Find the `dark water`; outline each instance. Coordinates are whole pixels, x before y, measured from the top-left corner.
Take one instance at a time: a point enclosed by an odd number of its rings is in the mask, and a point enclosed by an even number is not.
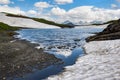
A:
[[[23,77],[25,78],[17,78],[14,80],[39,80],[44,79],[52,75],[55,75],[63,71],[65,66],[73,65],[78,57],[82,56],[83,54],[84,56],[84,50],[83,52],[82,46],[83,46],[85,42],[85,38],[91,35],[93,35],[93,33],[102,31],[104,29],[100,28],[80,28],[76,29],[24,29],[18,32],[19,33],[21,34],[18,37],[22,39],[26,39],[32,42],[34,42],[40,44],[40,47],[43,48],[44,48],[45,52],[48,52],[49,54],[53,54],[58,58],[62,59],[64,63],[62,64],[58,64],[52,65],[42,70],[35,70],[34,73],[27,74]],[[65,55],[63,54],[68,54],[69,52],[69,55]]]

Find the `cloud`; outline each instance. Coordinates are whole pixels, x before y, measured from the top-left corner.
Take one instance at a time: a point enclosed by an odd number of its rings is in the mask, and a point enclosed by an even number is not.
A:
[[[54,7],[56,8],[52,8],[51,13],[57,16],[62,16],[66,14],[66,11],[65,10],[58,7]]]
[[[64,4],[73,3],[73,0],[56,0],[54,1],[58,4]]]
[[[35,7],[40,8],[46,8],[51,7],[49,6],[51,5],[46,2],[36,2],[34,5]]]
[[[10,0],[0,0],[0,4],[9,4],[10,2]]]
[[[0,4],[0,12],[6,12],[16,14],[20,14],[24,15],[27,14],[18,7],[10,7],[7,5],[5,5],[1,6]]]
[[[115,0],[119,2],[120,2],[120,0]]]
[[[75,22],[75,23],[81,21],[85,21],[89,22],[94,21],[106,21],[120,18],[120,14],[118,13],[120,13],[120,9],[107,9],[99,8],[92,6],[82,6],[78,7],[71,9],[67,11],[66,11],[63,9],[57,8],[59,7],[55,8],[54,7],[51,11],[53,16],[54,15],[57,16],[57,20],[60,22],[62,22],[66,20],[69,20]]]
[[[38,13],[34,10],[29,10],[27,13],[31,15],[36,15]]]
[[[111,4],[111,7],[115,9],[119,7],[115,4]]]

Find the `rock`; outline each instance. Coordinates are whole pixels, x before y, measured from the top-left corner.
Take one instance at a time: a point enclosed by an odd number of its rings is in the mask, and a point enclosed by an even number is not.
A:
[[[17,66],[18,70],[20,67],[21,66]]]
[[[59,46],[56,48],[61,49],[65,49],[67,47],[63,45],[64,46]]]
[[[6,80],[6,77],[3,77],[3,80]]]
[[[120,18],[118,21],[114,22],[107,26],[108,27],[104,29],[103,32],[99,33],[102,34],[108,34],[118,32],[120,31]]]
[[[101,32],[93,36],[91,36],[87,38],[86,39],[87,42],[92,41],[96,41],[105,40],[109,40],[120,39],[120,19],[108,25],[107,28],[106,28]]]
[[[78,41],[77,42],[81,40],[79,39],[74,39],[74,41]]]

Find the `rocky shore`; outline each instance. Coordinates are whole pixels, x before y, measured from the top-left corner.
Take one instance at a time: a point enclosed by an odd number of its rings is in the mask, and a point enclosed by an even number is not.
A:
[[[107,28],[106,28],[101,32],[93,36],[87,38],[86,40],[87,42],[91,41],[95,41],[106,40],[111,40],[120,39],[120,19],[118,20],[113,22],[108,25]]]
[[[36,44],[31,44],[30,42],[23,40],[16,39],[12,36],[16,34],[16,33],[12,31],[0,31],[0,80],[7,80],[8,78],[12,80],[12,78],[17,77],[21,77],[25,74],[28,73],[33,72],[33,67],[34,69],[38,69],[40,70],[50,65],[52,65],[60,61],[62,60],[56,58],[54,55],[45,53],[44,51],[43,53],[43,49],[39,49],[39,50],[34,47],[38,45]]]

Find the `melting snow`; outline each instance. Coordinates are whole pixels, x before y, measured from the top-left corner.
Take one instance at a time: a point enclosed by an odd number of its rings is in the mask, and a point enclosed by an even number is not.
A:
[[[69,50],[63,50],[65,49],[61,50],[57,50],[57,54],[62,55],[66,57],[70,56],[72,53],[72,51],[68,49]]]
[[[111,40],[107,41],[95,41],[88,43],[87,42],[84,46],[84,48],[86,52],[88,54],[82,57],[79,57],[78,59],[74,65],[65,67],[65,71],[62,73],[61,74],[49,77],[48,80],[120,80],[120,40]]]

